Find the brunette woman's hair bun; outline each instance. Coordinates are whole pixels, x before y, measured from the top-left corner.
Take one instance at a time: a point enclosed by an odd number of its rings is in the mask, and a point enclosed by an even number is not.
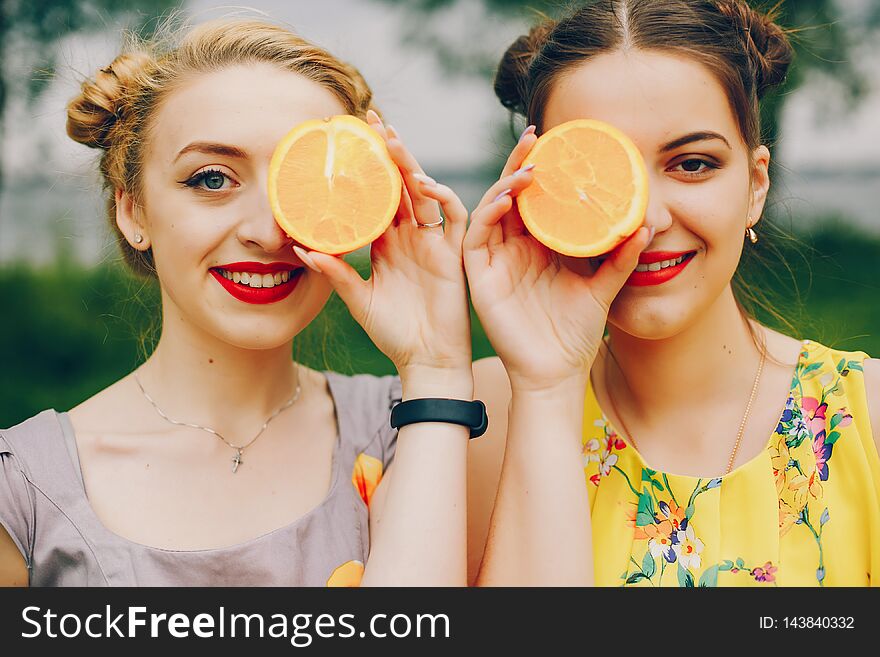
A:
[[[557,24],[557,20],[547,19],[532,28],[528,34],[520,36],[508,47],[499,64],[494,82],[494,91],[503,106],[515,113],[524,115],[527,113],[529,73],[531,63],[546,43]]]
[[[67,108],[67,133],[72,139],[89,147],[107,150],[111,144],[113,129],[122,118],[128,105],[129,91],[133,88],[135,80],[154,61],[150,55],[140,52],[121,54],[110,65],[100,69],[93,76],[82,83],[80,94],[70,101]]]
[[[763,13],[753,8],[744,0],[720,0],[718,4],[720,11],[731,19],[741,33],[755,72],[756,90],[759,99],[769,90],[783,83],[793,58],[793,48],[785,30],[775,22],[776,15]]]

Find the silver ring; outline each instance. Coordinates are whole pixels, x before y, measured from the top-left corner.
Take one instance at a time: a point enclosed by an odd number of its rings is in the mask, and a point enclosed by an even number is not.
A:
[[[424,224],[417,222],[418,228],[427,228],[438,227],[443,226],[444,220],[441,216],[441,219],[435,222],[431,223]]]

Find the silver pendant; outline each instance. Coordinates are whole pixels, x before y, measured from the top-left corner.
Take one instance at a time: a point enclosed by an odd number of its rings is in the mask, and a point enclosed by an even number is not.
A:
[[[232,472],[235,474],[240,464],[243,462],[241,457],[242,455],[242,450],[237,450],[236,456],[232,459],[233,463]]]

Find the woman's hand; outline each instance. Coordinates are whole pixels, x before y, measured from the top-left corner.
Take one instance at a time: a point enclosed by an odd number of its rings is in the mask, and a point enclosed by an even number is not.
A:
[[[367,121],[385,140],[392,158],[399,168],[404,182],[400,206],[392,224],[371,246],[372,275],[366,282],[343,258],[315,252],[308,253],[348,307],[351,313],[381,351],[392,359],[403,379],[411,373],[432,377],[439,372],[471,375],[470,319],[462,260],[462,244],[466,228],[467,211],[455,193],[427,176],[391,126],[385,126],[373,110],[367,113]],[[435,227],[418,227],[441,220],[441,207],[445,216],[445,224]]]
[[[610,305],[637,264],[638,257],[652,237],[647,227],[643,227],[612,252],[594,273],[580,274],[563,265],[559,256],[529,235],[512,199],[534,180],[533,172],[519,167],[537,140],[531,127],[525,131],[508,159],[500,180],[489,189],[473,213],[464,241],[464,262],[472,302],[490,341],[506,368],[513,388],[523,390],[548,389],[575,377],[585,377],[598,351]]]

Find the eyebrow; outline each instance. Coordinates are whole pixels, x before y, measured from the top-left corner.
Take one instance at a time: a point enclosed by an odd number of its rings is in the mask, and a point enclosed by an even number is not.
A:
[[[208,154],[219,155],[234,158],[245,159],[248,157],[245,151],[237,147],[218,143],[206,142],[193,142],[181,149],[175,158],[174,163],[184,155],[190,152],[198,152]]]
[[[664,153],[671,151],[690,143],[694,142],[710,140],[721,140],[728,148],[732,150],[731,146],[727,139],[718,133],[710,131],[698,131],[683,136],[673,140],[664,145],[659,151]]]

